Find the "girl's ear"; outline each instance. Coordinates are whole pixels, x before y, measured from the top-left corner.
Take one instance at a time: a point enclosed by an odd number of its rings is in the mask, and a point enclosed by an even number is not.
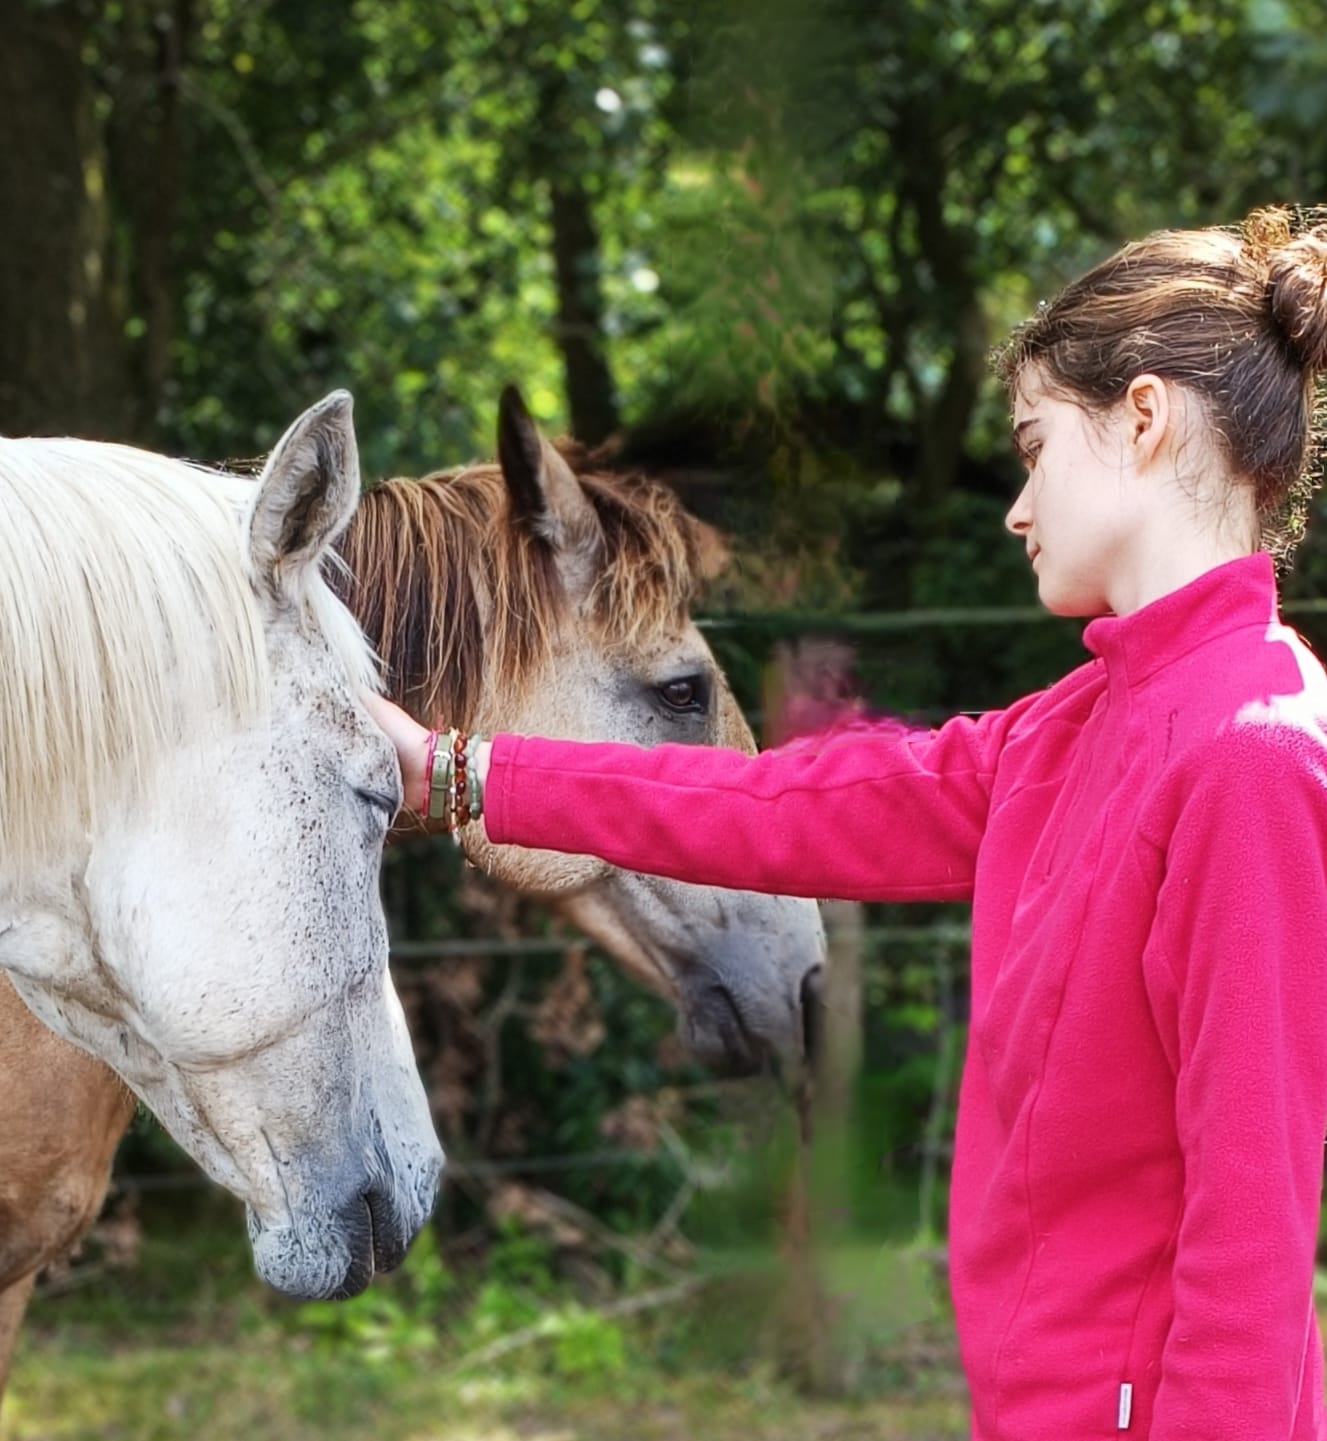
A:
[[[1142,373],[1130,382],[1122,403],[1126,429],[1126,443],[1131,446],[1138,461],[1144,463],[1153,459],[1170,433],[1173,416],[1171,387],[1160,377],[1151,373]]]

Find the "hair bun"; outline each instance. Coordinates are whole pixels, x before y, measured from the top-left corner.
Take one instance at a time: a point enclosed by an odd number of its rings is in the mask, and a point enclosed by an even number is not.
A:
[[[1274,318],[1292,349],[1303,365],[1315,370],[1327,369],[1327,227],[1319,226],[1303,232],[1268,252],[1266,261],[1268,273],[1268,296]]]

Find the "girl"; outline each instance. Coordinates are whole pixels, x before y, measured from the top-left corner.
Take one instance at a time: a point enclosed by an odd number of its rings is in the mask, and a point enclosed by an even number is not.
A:
[[[1026,549],[1043,603],[1056,615],[1093,617],[1083,639],[1093,658],[1051,688],[997,712],[918,734],[892,724],[846,728],[754,757],[675,746],[647,750],[500,736],[455,755],[399,713],[378,708],[400,751],[408,792],[462,823],[481,785],[489,840],[598,855],[623,867],[728,887],[872,900],[973,901],[971,1035],[960,1100],[950,1219],[952,1288],[977,1441],[1067,1441],[1127,1433],[1157,1441],[1300,1441],[1327,1436],[1312,1286],[1327,1112],[1327,676],[1297,636],[1279,622],[1272,557],[1300,532],[1314,445],[1314,379],[1327,360],[1327,234],[1293,231],[1284,212],[1259,212],[1242,229],[1155,233],[1096,266],[1018,330],[999,361],[1028,478],[1006,521]]]

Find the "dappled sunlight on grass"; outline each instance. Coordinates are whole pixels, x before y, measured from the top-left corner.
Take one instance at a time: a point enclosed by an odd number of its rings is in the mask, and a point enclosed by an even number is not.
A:
[[[638,1318],[624,1331],[621,1364],[589,1373],[559,1371],[552,1349],[540,1343],[471,1370],[461,1363],[471,1354],[462,1322],[440,1325],[436,1345],[426,1354],[412,1342],[399,1355],[305,1323],[306,1309],[283,1303],[231,1270],[226,1259],[195,1258],[214,1273],[206,1302],[167,1297],[153,1268],[178,1256],[158,1253],[118,1299],[88,1295],[39,1302],[22,1345],[0,1428],[0,1441],[959,1441],[967,1436],[967,1403],[932,1254],[859,1242],[834,1249],[821,1269],[828,1293],[843,1303],[833,1315],[857,1357],[852,1400],[809,1400],[778,1379],[759,1332],[779,1292],[780,1267],[767,1256],[725,1257],[719,1272],[687,1306]],[[139,1326],[130,1324],[134,1288],[158,1298]],[[400,1278],[391,1278],[383,1293],[402,1290]],[[549,1297],[551,1314],[566,1301]]]
[[[132,1272],[35,1304],[0,1424],[0,1441],[707,1441],[954,1441],[966,1435],[966,1405],[934,1272],[925,1255],[862,1242],[836,1247],[822,1267],[836,1334],[853,1353],[853,1400],[827,1402],[804,1399],[775,1375],[769,1331],[785,1288],[785,1269],[770,1253],[711,1255],[703,1269],[712,1272],[685,1301],[615,1322],[533,1273],[501,1283],[538,1313],[540,1325],[528,1328],[528,1311],[483,1305],[493,1274],[470,1296],[425,1242],[405,1269],[344,1308],[300,1307],[271,1296],[249,1275],[241,1236],[222,1241],[210,1235],[149,1241]],[[532,1329],[529,1343],[490,1362],[491,1328],[505,1316],[514,1330]]]
[[[98,1356],[68,1349],[49,1337],[24,1347],[19,1379],[0,1425],[2,1441],[326,1441],[576,1441],[727,1441],[953,1441],[966,1435],[966,1413],[960,1397],[899,1397],[856,1403],[815,1403],[798,1398],[771,1381],[700,1376],[671,1378],[667,1398],[632,1393],[580,1394],[555,1386],[507,1386],[442,1379],[420,1367],[414,1376],[387,1381],[372,1369],[284,1351],[272,1336],[224,1346],[128,1349]]]

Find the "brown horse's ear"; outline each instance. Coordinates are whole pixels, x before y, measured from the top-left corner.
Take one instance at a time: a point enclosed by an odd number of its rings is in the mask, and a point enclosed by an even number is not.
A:
[[[732,553],[724,536],[716,527],[689,515],[692,538],[696,556],[696,576],[703,583],[709,583],[727,570],[732,562]]]
[[[508,491],[512,518],[516,524],[525,526],[552,548],[565,583],[573,594],[587,593],[598,568],[602,537],[597,515],[575,475],[554,447],[544,440],[516,388],[510,385],[503,389],[499,403],[498,430],[498,460]]]

